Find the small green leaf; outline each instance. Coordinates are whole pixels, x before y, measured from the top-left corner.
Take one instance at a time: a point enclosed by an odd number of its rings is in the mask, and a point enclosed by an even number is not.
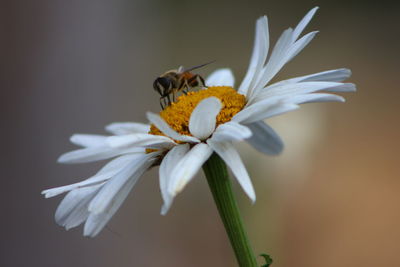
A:
[[[272,263],[273,262],[272,258],[268,255],[264,253],[260,254],[260,256],[264,258],[266,262],[267,263],[261,266],[262,267],[269,267]]]

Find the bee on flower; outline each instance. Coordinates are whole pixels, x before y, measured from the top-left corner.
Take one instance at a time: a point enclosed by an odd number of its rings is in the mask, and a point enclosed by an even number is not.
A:
[[[96,236],[104,227],[119,208],[138,180],[146,170],[159,164],[159,178],[161,193],[164,203],[161,209],[161,214],[166,214],[177,194],[182,191],[212,154],[216,153],[228,166],[238,182],[253,203],[257,198],[251,180],[241,159],[233,144],[242,141],[247,141],[258,151],[272,155],[279,154],[283,149],[283,143],[278,135],[264,120],[299,108],[304,103],[333,101],[344,102],[344,98],[331,93],[340,92],[352,92],[356,90],[354,84],[341,82],[350,77],[351,73],[349,69],[335,69],[289,79],[270,84],[271,79],[311,41],[318,32],[314,31],[301,36],[303,31],[317,10],[315,7],[304,17],[294,29],[290,28],[284,31],[273,48],[269,56],[269,41],[268,20],[265,15],[257,20],[254,47],[247,72],[242,82],[236,88],[234,77],[230,69],[220,69],[207,76],[204,89],[182,95],[159,113],[147,112],[148,123],[113,123],[105,127],[111,135],[74,134],[71,138],[71,142],[83,148],[63,154],[58,161],[62,163],[75,163],[90,162],[107,159],[112,159],[93,176],[81,182],[42,191],[46,198],[66,193],[55,214],[56,222],[67,229],[75,227],[84,223],[84,236]]]

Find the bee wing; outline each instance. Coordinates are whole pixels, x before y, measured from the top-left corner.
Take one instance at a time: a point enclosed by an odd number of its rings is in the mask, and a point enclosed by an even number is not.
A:
[[[188,68],[189,69],[184,69],[182,65],[178,70],[178,71],[181,70],[182,72],[186,72],[194,70],[202,67],[215,62],[217,60],[214,60],[203,64]],[[182,71],[181,69],[182,67]]]
[[[177,70],[178,73],[182,73],[188,70],[185,70],[183,66],[180,66]]]

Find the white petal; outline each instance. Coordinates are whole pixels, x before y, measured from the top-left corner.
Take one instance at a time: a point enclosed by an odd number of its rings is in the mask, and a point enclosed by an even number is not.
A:
[[[260,77],[255,87],[251,93],[247,95],[248,102],[252,102],[253,98],[256,97],[259,91],[281,70],[283,66],[299,53],[313,38],[317,32],[312,32],[307,34],[301,38],[297,41],[296,41],[299,36],[314,14],[317,8],[310,11],[294,30],[290,29],[290,28],[285,31],[278,40],[278,41],[273,50],[270,58],[268,62],[260,74]]]
[[[234,87],[234,84],[235,80],[231,70],[227,68],[223,69],[221,69],[214,71],[211,75],[210,74],[206,80],[206,84],[208,87],[215,86],[227,86]]]
[[[254,98],[258,96],[260,92],[267,83],[280,71],[282,67],[294,57],[313,39],[317,32],[311,32],[302,37],[302,38],[293,44],[288,43],[289,36],[286,36],[285,42],[283,47],[281,48],[280,53],[278,52],[275,58],[270,60],[264,70],[263,76],[256,86],[253,93],[249,98],[248,103],[252,103]]]
[[[311,20],[314,15],[319,8],[320,7],[313,7],[315,8],[311,9],[299,23],[296,27],[294,31],[293,32],[293,37],[294,41],[297,40],[297,39],[308,24]]]
[[[171,172],[178,163],[189,150],[189,144],[182,144],[184,145],[179,145],[170,150],[163,159],[160,166],[159,170],[160,188],[162,197],[164,201],[163,208],[162,206],[161,213],[163,215],[165,215],[169,209],[172,203],[173,199],[169,193],[168,195],[168,186],[170,183],[171,178],[172,180]]]
[[[94,147],[103,146],[107,137],[107,136],[100,135],[86,134],[75,134],[70,137],[70,141],[74,144],[84,147]]]
[[[249,86],[249,90],[246,95],[248,96],[252,95],[258,81],[261,79],[260,74],[262,73],[263,67],[266,61],[269,47],[269,43],[268,22],[266,18],[266,17],[263,19],[262,17],[259,21],[258,27],[260,32],[259,37],[260,35],[260,55],[256,64],[255,70],[254,72],[254,76]]]
[[[207,140],[207,142],[218,155],[222,158],[232,171],[241,186],[245,192],[252,201],[254,203],[256,199],[256,195],[249,176],[247,172],[239,155],[236,150],[230,142],[215,142],[211,139]]]
[[[89,206],[89,211],[96,214],[102,213],[106,212],[115,200],[115,199],[119,197],[119,193],[126,184],[133,179],[135,183],[140,176],[151,164],[154,154],[150,153],[151,154],[141,154],[137,155],[135,159],[131,160],[129,164],[115,176],[107,182],[104,186],[96,196],[91,202]]]
[[[55,215],[55,219],[57,223],[61,226],[65,227],[67,230],[71,228],[75,227],[79,225],[86,220],[89,214],[87,208],[90,201],[91,201],[102,185],[100,184],[95,186],[91,187],[77,189],[70,192],[66,195],[59,205],[56,211]]]
[[[148,167],[150,167],[153,162],[152,160],[147,160],[149,161],[145,161],[141,168],[138,168],[136,172],[119,188],[118,192],[111,197],[109,196],[103,196],[107,198],[111,198],[111,200],[107,206],[107,208],[100,213],[92,212],[91,207],[92,203],[97,199],[98,195],[94,198],[90,204],[88,210],[91,212],[85,224],[84,231],[84,235],[92,237],[96,235],[100,232],[115,213],[122,204],[137,181],[138,179]],[[112,187],[116,187],[115,183]],[[100,192],[103,191],[104,187]]]
[[[247,99],[250,100],[257,94],[259,90],[265,86],[276,74],[281,69],[284,64],[283,62],[287,55],[286,51],[287,51],[292,43],[292,32],[293,30],[289,28],[283,32],[273,49],[270,57],[266,65],[260,73],[256,83],[252,92],[247,94]]]
[[[303,98],[312,93],[320,91],[337,92],[353,92],[356,90],[355,85],[350,83],[328,82],[315,81],[313,82],[285,83],[275,84],[267,87],[262,90],[257,96],[249,106],[255,105],[262,101],[271,101],[271,99],[276,99],[280,98],[287,103],[306,103],[296,100]]]
[[[136,133],[148,133],[150,130],[150,126],[151,125],[142,123],[126,122],[118,122],[107,125],[106,128],[105,126],[106,131],[116,135],[122,135]]]
[[[345,100],[343,97],[336,95],[330,94],[316,93],[312,93],[314,94],[297,95],[290,98],[290,101],[297,104],[311,103],[318,102],[345,102]]]
[[[126,167],[126,166],[137,158],[141,156],[140,155],[145,153],[144,151],[141,153],[139,153],[124,155],[114,159],[109,162],[100,169],[97,174],[103,174],[111,172],[115,170],[121,170]],[[155,153],[157,152],[152,152]]]
[[[319,31],[314,31],[307,34],[294,43],[288,51],[286,57],[282,66],[288,62],[292,59],[306,47],[312,40],[318,32]]]
[[[332,92],[354,92],[356,91],[356,87],[355,84],[349,83],[344,83],[336,87],[332,87],[324,89],[325,91]]]
[[[97,236],[109,221],[118,209],[120,205],[122,205],[123,201],[120,201],[122,202],[118,202],[119,206],[115,205],[114,206],[113,213],[109,212],[110,213],[95,214],[89,213],[89,215],[84,226],[84,231],[83,236],[93,237]],[[129,193],[128,188],[124,190],[128,193]]]
[[[113,197],[106,210],[101,213],[91,212],[85,224],[84,229],[84,235],[93,237],[97,235],[104,227],[119,208],[130,192],[140,176],[144,173],[143,172],[149,168],[153,162],[151,159],[144,162],[142,166],[129,178],[119,190],[117,194]],[[89,206],[89,211],[91,211],[90,207],[95,199],[93,199]],[[104,189],[104,188],[98,193],[100,194]],[[103,197],[109,197],[108,195]]]
[[[292,96],[300,94],[306,94],[315,92],[323,90],[329,91],[330,88],[338,88],[344,85],[344,84],[336,82],[325,82],[316,81],[312,82],[288,83],[269,86],[263,89],[254,99],[252,104],[269,99],[272,97],[279,96],[286,99]]]
[[[232,121],[219,125],[213,134],[211,138],[215,141],[221,142],[224,141],[240,141],[249,138],[252,134],[251,130],[247,127],[240,124],[234,121]]]
[[[172,145],[176,143],[171,139],[167,137],[158,135],[146,134],[140,133],[136,133],[138,134],[134,134],[115,136],[111,136],[107,138],[107,143],[110,147],[117,148],[121,148],[129,146],[147,146],[159,144],[170,144]]]
[[[194,143],[198,143],[200,141],[196,138],[191,136],[183,135],[182,135],[178,133],[174,130],[157,114],[151,113],[152,112],[147,112],[147,116],[148,120],[158,128],[161,132],[175,140],[186,142]]]
[[[271,107],[262,112],[257,113],[257,112],[253,114],[250,118],[245,121],[242,122],[245,123],[251,123],[257,121],[262,120],[279,115],[283,114],[284,113],[298,109],[299,107],[298,105],[289,103],[291,104],[286,104],[278,105],[280,104]],[[262,109],[258,110],[261,111]]]
[[[109,173],[111,174],[105,173],[107,174],[96,175],[89,178],[81,182],[76,183],[64,186],[54,188],[45,190],[41,193],[45,195],[45,198],[48,198],[53,197],[66,192],[79,188],[96,185],[100,183],[102,183],[111,178],[114,173]]]
[[[244,124],[248,124],[257,121],[263,120],[270,117],[276,116],[283,113],[297,109],[299,106],[295,104],[291,103],[286,103],[278,99],[271,98],[257,103],[249,106],[244,109],[235,115],[231,120]]]
[[[174,168],[171,173],[171,177],[170,183],[168,186],[168,192],[172,198],[177,194],[183,190],[186,185],[194,176],[202,166],[205,161],[210,157],[213,151],[207,144],[201,143],[191,148],[189,152],[184,156]]]
[[[59,157],[58,162],[61,163],[81,163],[95,161],[110,158],[116,155],[116,151],[112,150],[105,146],[100,146],[102,147],[91,147],[72,151],[65,153]]]
[[[128,163],[133,160],[138,156],[136,155],[127,155],[116,158],[108,163],[95,175],[83,181],[76,183],[68,185],[50,189],[42,191],[46,198],[54,197],[55,196],[78,188],[96,185],[97,184],[102,183],[109,179],[115,175],[124,168],[125,168]]]
[[[106,225],[119,208],[122,204],[125,199],[120,199],[122,200],[113,205],[113,209],[106,213],[97,214],[89,213],[89,215],[86,221],[84,226],[84,230],[83,234],[84,236],[93,237],[97,236]],[[129,188],[127,187],[123,189],[125,198],[127,197],[132,187]]]
[[[262,121],[258,121],[247,125],[253,133],[252,137],[246,140],[250,144],[257,150],[263,153],[270,155],[279,155],[282,151],[284,146],[283,142],[277,133],[268,125]]]
[[[350,77],[351,75],[351,70],[343,68],[340,69],[330,70],[312,74],[284,80],[271,85],[272,86],[289,83],[293,83],[311,81],[315,81],[336,82],[340,82]]]
[[[140,153],[144,151],[144,148],[136,147],[124,149],[114,149],[107,146],[103,146],[99,147],[92,147],[71,151],[64,154],[59,157],[58,162],[61,163],[83,163],[96,161],[111,158],[116,156],[125,154],[130,153]]]
[[[92,237],[96,236],[104,227],[112,217],[122,204],[137,181],[134,179],[130,179],[120,191],[118,195],[110,205],[110,206],[106,212],[97,214],[91,212],[86,222],[84,228],[84,235]]]
[[[203,100],[199,103],[197,105],[193,111],[190,117],[189,124],[189,130],[191,134],[201,140],[208,138],[213,132],[215,128],[216,124],[216,118],[220,111],[222,107],[222,103],[218,98],[214,97],[210,97]]]
[[[255,82],[258,80],[260,71],[261,71],[262,67],[266,60],[269,48],[269,39],[268,20],[266,16],[264,16],[257,20],[256,27],[256,32],[255,37],[254,46],[250,62],[246,75],[243,81],[238,90],[238,92],[244,95],[250,95],[253,88]]]

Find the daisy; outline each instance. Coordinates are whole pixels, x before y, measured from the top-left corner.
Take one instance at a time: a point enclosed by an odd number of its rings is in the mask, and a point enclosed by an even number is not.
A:
[[[112,159],[97,174],[81,182],[42,191],[46,198],[67,193],[57,209],[55,216],[56,222],[67,229],[75,227],[85,222],[84,229],[84,236],[96,236],[104,227],[121,205],[141,175],[151,167],[159,165],[159,174],[161,194],[164,202],[160,213],[166,214],[176,196],[195,175],[212,154],[216,153],[228,166],[247,195],[253,203],[256,199],[252,183],[241,159],[233,144],[244,139],[260,152],[276,155],[282,151],[283,143],[276,132],[264,122],[265,119],[297,109],[302,103],[334,101],[344,102],[344,98],[330,92],[355,92],[355,85],[341,82],[352,74],[349,69],[338,69],[325,71],[269,84],[273,77],[315,37],[316,31],[300,36],[306,26],[310,21],[318,8],[313,8],[306,15],[294,29],[290,28],[283,32],[268,58],[269,42],[268,21],[266,15],[257,20],[254,47],[247,73],[239,87],[235,90],[233,73],[228,69],[220,69],[211,74],[206,80],[207,88],[179,96],[176,101],[157,114],[148,112],[147,117],[151,124],[135,123],[114,123],[105,127],[112,136],[81,134],[76,134],[71,137],[71,142],[83,148],[62,155],[58,161],[62,163],[78,163]]]

